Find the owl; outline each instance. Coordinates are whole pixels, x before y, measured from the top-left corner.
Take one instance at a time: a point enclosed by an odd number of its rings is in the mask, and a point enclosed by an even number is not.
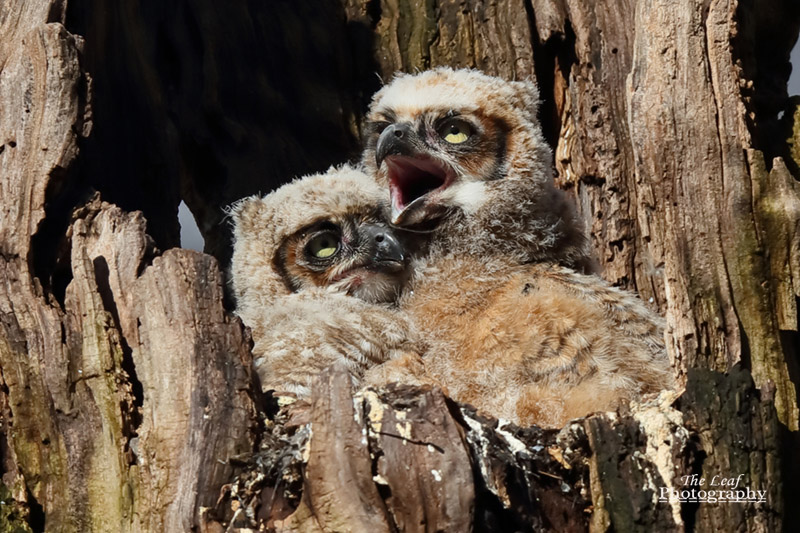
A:
[[[263,390],[274,390],[306,396],[314,374],[338,361],[344,362],[356,382],[368,368],[392,358],[417,357],[422,350],[410,324],[391,304],[398,298],[409,275],[408,252],[402,236],[385,222],[385,193],[373,180],[355,168],[344,166],[288,183],[265,197],[254,196],[239,201],[229,210],[234,226],[234,249],[231,266],[231,280],[237,304],[236,312],[251,329],[254,341],[254,363]]]
[[[424,366],[426,377],[445,384],[454,399],[472,404],[489,414],[519,423],[558,427],[570,419],[598,410],[612,410],[632,397],[670,387],[673,379],[664,344],[662,320],[631,294],[615,289],[599,277],[580,273],[593,270],[583,229],[566,197],[553,184],[552,156],[536,119],[538,92],[531,82],[509,82],[475,71],[442,68],[415,75],[401,75],[375,95],[369,111],[364,166],[389,192],[393,224],[428,233],[429,247],[414,258],[410,283],[398,302],[427,344]],[[385,374],[402,379],[403,363],[391,361]]]
[[[401,74],[374,95],[367,117],[362,165],[390,192],[392,224],[423,231],[431,230],[430,241],[433,249],[446,248],[449,253],[485,256],[488,250],[520,263],[549,261],[584,271],[595,271],[584,229],[571,202],[553,183],[552,152],[544,139],[537,117],[539,97],[535,84],[527,81],[507,81],[475,71],[440,68],[415,75]]]

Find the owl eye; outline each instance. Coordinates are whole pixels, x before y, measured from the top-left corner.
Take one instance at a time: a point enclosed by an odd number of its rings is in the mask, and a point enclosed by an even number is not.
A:
[[[337,235],[331,232],[327,231],[314,236],[308,243],[305,248],[305,252],[311,257],[318,259],[327,259],[333,257],[339,250],[339,240]]]
[[[468,140],[472,133],[471,127],[464,121],[457,120],[446,123],[440,131],[440,134],[444,140],[451,144],[460,144]]]

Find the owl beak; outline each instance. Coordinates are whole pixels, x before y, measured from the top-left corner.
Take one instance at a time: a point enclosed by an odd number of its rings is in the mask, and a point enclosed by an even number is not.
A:
[[[376,146],[376,166],[379,168],[387,156],[396,155],[412,156],[417,152],[413,145],[419,140],[410,123],[395,123],[386,127],[379,137]]]
[[[435,201],[436,192],[440,192],[450,186],[454,179],[455,173],[438,161],[429,157],[388,156],[386,161],[391,199],[392,224],[405,226],[412,225],[437,217],[441,211]]]
[[[359,228],[360,237],[364,245],[365,254],[368,262],[367,265],[370,269],[375,270],[395,272],[401,270],[405,267],[405,251],[404,247],[394,234],[391,229],[381,225],[373,224],[366,224]]]
[[[384,162],[391,195],[392,224],[407,226],[415,225],[439,216],[442,210],[437,206],[431,193],[444,190],[452,184],[455,174],[446,164],[426,153],[421,141],[410,123],[398,123],[389,125],[381,134],[376,145],[376,163],[379,169]]]

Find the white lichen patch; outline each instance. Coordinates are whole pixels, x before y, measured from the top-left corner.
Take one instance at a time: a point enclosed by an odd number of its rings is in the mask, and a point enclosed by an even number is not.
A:
[[[358,425],[362,424],[363,415],[362,417],[363,403],[363,399],[355,396],[352,398],[354,410],[353,411],[354,422]]]
[[[656,399],[640,404],[635,402],[631,403],[632,416],[638,422],[643,433],[647,436],[646,459],[655,465],[663,482],[664,486],[670,489],[674,488],[674,478],[679,466],[674,464],[673,456],[679,456],[689,438],[689,433],[683,425],[682,413],[671,406],[679,395],[674,391],[663,391]],[[655,479],[648,473],[647,478],[648,488],[654,491],[654,502],[657,502],[662,487],[658,485]],[[673,518],[678,526],[683,525],[680,513],[680,502],[671,502]],[[634,458],[641,461],[644,457],[640,454]]]
[[[369,408],[367,417],[370,431],[376,434],[380,433],[382,429],[382,423],[384,412],[384,408],[380,401],[376,392],[372,390],[367,389],[355,396],[362,398],[368,404]]]
[[[442,473],[437,470],[433,469],[430,471],[436,482],[441,482],[442,478],[441,474]]]
[[[277,397],[277,402],[279,407],[285,407],[294,403],[297,401],[297,397],[291,396],[280,395],[278,396]]]
[[[406,445],[408,441],[410,441],[412,437],[411,434],[411,423],[409,422],[402,423],[396,422],[395,426],[398,433],[403,439],[403,444]]]
[[[464,419],[471,430],[468,438],[479,443],[480,447],[480,454],[477,456],[483,458],[488,456],[488,443],[484,437],[483,439],[483,429],[480,423],[472,418],[462,409],[462,414]],[[489,470],[486,461],[480,461],[479,466],[483,479],[489,480]],[[496,494],[496,490],[491,486],[487,487],[494,493]]]
[[[513,435],[504,429],[502,429],[508,425],[507,421],[503,420],[499,422],[498,421],[497,432],[506,442],[511,450],[514,454],[521,453],[527,453],[527,446]]]
[[[310,456],[310,448],[311,448],[310,444],[313,437],[312,425],[310,422],[307,426],[308,436],[302,450],[302,459],[303,463],[307,464]]]
[[[478,464],[482,478],[484,479],[486,486],[492,493],[496,495],[501,502],[506,508],[510,508],[510,499],[507,493],[503,482],[498,482],[493,472],[489,466],[488,457],[489,441],[485,438],[483,426],[477,421],[471,418],[468,412],[463,409],[461,410],[463,417],[470,429],[467,433],[467,438],[472,444],[480,447],[480,452],[477,454],[479,458]]]

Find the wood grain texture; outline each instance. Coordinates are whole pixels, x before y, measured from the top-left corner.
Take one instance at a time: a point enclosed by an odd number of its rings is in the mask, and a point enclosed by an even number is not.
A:
[[[317,531],[364,530],[363,505],[371,505],[374,531],[552,531],[711,531],[723,524],[744,532],[781,531],[783,507],[778,422],[771,398],[757,391],[749,374],[737,367],[728,376],[710,371],[690,371],[685,394],[666,393],[656,400],[634,405],[627,412],[598,414],[572,422],[560,430],[522,429],[508,423],[478,416],[472,407],[450,403],[437,389],[397,386],[353,394],[345,371],[333,369],[323,372],[313,393],[310,419],[301,423],[302,430],[287,427],[288,417],[279,415],[275,423],[284,427],[284,437],[273,440],[261,453],[291,459],[281,467],[283,473],[300,473],[304,483],[285,484],[290,477],[275,471],[272,463],[252,462],[235,482],[237,502],[241,517],[235,531],[268,526],[273,508],[264,513],[262,496],[279,490],[288,501],[298,501],[276,529],[288,531]],[[765,501],[722,505],[713,502],[689,504],[669,500],[670,491],[691,488],[683,477],[694,474],[707,480],[703,490],[720,490],[720,479],[741,475],[740,488],[766,492]],[[339,521],[354,505],[359,509],[345,527]],[[333,426],[340,437],[332,441],[326,428],[318,435],[319,425]],[[325,498],[314,503],[321,489]],[[740,416],[743,412],[755,414],[752,418]]]
[[[254,409],[251,394],[249,339],[239,321],[226,315],[222,305],[222,276],[213,257],[176,249],[160,255],[145,232],[146,222],[140,213],[127,213],[96,198],[74,214],[66,235],[53,235],[51,199],[70,184],[81,136],[89,133],[87,81],[80,65],[79,40],[58,24],[43,24],[29,32],[8,57],[0,76],[1,209],[0,214],[0,366],[3,383],[3,439],[5,483],[35,531],[179,531],[200,527],[203,508],[215,505],[220,487],[233,473],[228,458],[252,450]],[[52,271],[38,271],[42,256],[53,256]]]
[[[348,20],[354,25],[365,26],[374,31],[372,43],[375,62],[383,79],[388,81],[395,71],[411,72],[441,65],[477,68],[504,76],[509,79],[528,78],[533,75],[533,45],[525,2],[521,0],[497,2],[470,1],[466,2],[421,0],[406,2],[398,0],[343,0]]]
[[[18,47],[28,34],[42,24],[59,22],[63,23],[65,4],[64,0],[47,0],[31,2],[15,1],[2,2],[0,6],[0,51],[0,69],[2,69],[9,57]]]
[[[642,32],[630,82],[630,109],[632,140],[637,163],[635,172],[646,185],[646,196],[654,201],[655,212],[664,215],[651,217],[650,256],[663,258],[667,321],[671,330],[669,348],[682,369],[700,366],[723,370],[745,357],[759,386],[770,380],[777,384],[776,404],[782,419],[790,428],[798,428],[797,394],[791,381],[774,314],[774,293],[762,281],[772,277],[754,220],[752,178],[745,151],[752,143],[744,118],[744,105],[732,105],[729,99],[738,97],[741,72],[736,68],[731,43],[735,7],[725,2],[712,2],[707,12],[696,6],[682,19],[666,21],[673,4],[637,3],[637,18],[652,31]],[[704,57],[705,65],[697,62],[696,57]],[[691,95],[685,91],[685,86],[693,87]]]
[[[316,530],[328,532],[347,530],[385,532],[391,531],[385,507],[372,478],[372,464],[363,425],[363,413],[353,400],[350,385],[351,378],[346,369],[337,367],[321,374],[314,386],[316,393],[312,399],[310,416],[312,436],[310,440],[303,496],[297,515],[293,515],[276,527],[278,531],[303,531]]]
[[[440,389],[422,392],[398,389],[389,409],[379,396],[371,392],[363,393],[365,416],[369,424],[368,433],[382,453],[377,455],[377,475],[374,479],[383,490],[393,523],[398,530],[412,532],[437,531],[467,531],[472,527],[475,498],[475,490],[472,483],[470,458],[466,452],[464,431],[448,410],[447,401]]]
[[[200,523],[199,508],[214,506],[218,494],[212,489],[221,487],[232,474],[227,458],[251,451],[250,425],[254,415],[250,391],[250,358],[248,341],[239,322],[226,314],[222,307],[222,278],[215,261],[205,254],[183,250],[170,250],[150,262],[154,250],[144,232],[145,222],[140,213],[125,214],[119,208],[95,202],[72,227],[72,254],[83,254],[97,287],[75,288],[77,294],[95,294],[114,320],[140,389],[140,408],[122,414],[132,418],[128,445],[138,464],[131,498],[137,510],[133,530],[187,530]],[[66,290],[70,298],[73,282]]]
[[[131,3],[100,10],[96,2],[31,0],[0,3],[0,448],[2,475],[0,518],[22,531],[224,531],[264,525],[290,531],[337,531],[356,523],[371,530],[516,531],[763,531],[794,530],[797,522],[785,504],[797,498],[797,393],[800,256],[798,178],[800,127],[785,93],[788,53],[800,27],[800,10],[790,2],[733,2],[519,0],[450,2],[375,0],[311,1],[273,8],[257,5],[140,8]],[[222,309],[223,283],[218,264],[208,256],[170,248],[176,241],[175,207],[181,196],[193,207],[218,258],[226,254],[221,205],[309,169],[322,168],[354,151],[359,113],[381,76],[444,64],[477,67],[508,78],[537,77],[544,97],[542,123],[556,150],[557,180],[578,202],[608,280],[635,290],[668,316],[670,349],[687,387],[684,395],[576,421],[559,431],[517,428],[454,404],[436,390],[399,387],[357,394],[336,370],[324,374],[308,412],[277,420],[256,416],[247,332]],[[662,488],[680,488],[682,474],[744,476],[743,485],[769,493],[765,504],[673,504],[657,500]]]
[[[50,178],[73,161],[77,152],[76,131],[80,131],[79,88],[81,76],[75,40],[58,24],[38,26],[19,41],[0,72],[0,130],[2,167],[0,190],[3,201],[0,217],[0,292],[0,314],[3,330],[0,346],[0,366],[7,389],[9,417],[4,423],[13,429],[9,443],[15,452],[19,483],[30,508],[40,506],[51,511],[52,522],[72,525],[64,531],[77,531],[79,524],[66,518],[72,513],[81,515],[80,494],[71,493],[67,481],[67,473],[82,479],[81,450],[68,448],[68,439],[80,434],[81,422],[72,408],[70,383],[78,381],[77,368],[67,365],[72,347],[63,342],[66,327],[62,310],[49,304],[39,281],[30,275],[32,260],[31,239],[45,216],[44,205]],[[99,414],[93,405],[87,417]]]

